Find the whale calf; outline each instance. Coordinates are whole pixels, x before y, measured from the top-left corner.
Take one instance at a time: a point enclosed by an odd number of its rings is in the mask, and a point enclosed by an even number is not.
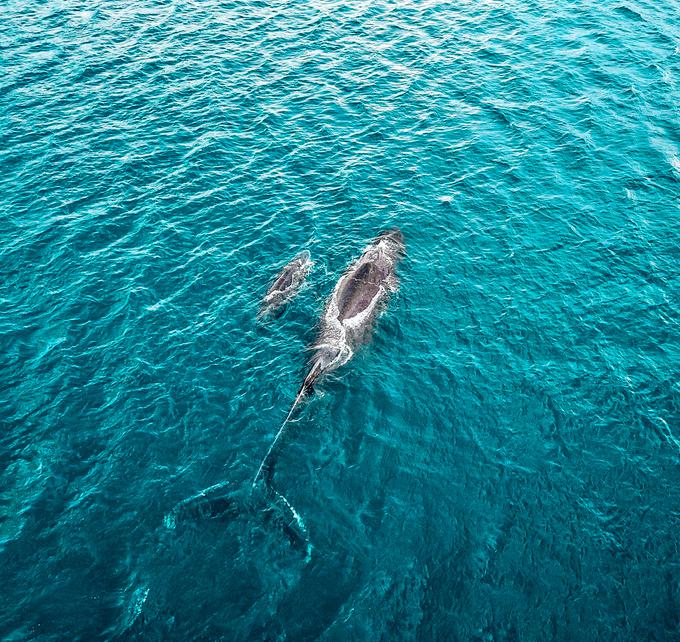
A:
[[[317,379],[345,364],[352,358],[359,346],[370,337],[375,319],[384,306],[389,294],[396,291],[398,287],[396,268],[405,253],[404,237],[399,229],[391,229],[380,233],[364,250],[360,257],[352,262],[338,281],[326,304],[321,320],[319,333],[313,349],[309,370],[285,419],[260,465],[253,481],[253,488],[264,472],[268,473],[264,481],[269,485],[276,447],[300,402],[313,391],[313,386]]]
[[[271,315],[280,310],[298,293],[313,265],[309,251],[303,250],[284,266],[268,290],[261,303],[258,318],[263,318]]]

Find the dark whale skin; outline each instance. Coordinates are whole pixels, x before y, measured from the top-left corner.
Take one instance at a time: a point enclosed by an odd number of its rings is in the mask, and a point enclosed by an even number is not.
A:
[[[261,303],[260,310],[257,317],[261,319],[282,311],[283,307],[289,303],[301,289],[313,265],[310,254],[306,249],[294,257],[289,263],[284,266],[268,290]]]

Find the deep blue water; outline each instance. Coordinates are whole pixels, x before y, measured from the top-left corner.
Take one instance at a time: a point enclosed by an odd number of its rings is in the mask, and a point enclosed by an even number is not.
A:
[[[0,5],[0,440],[0,638],[7,640],[680,640],[680,6],[677,1],[337,2],[151,2],[4,1]],[[314,549],[309,562],[263,508],[177,523],[170,518],[177,503],[214,484],[244,494],[298,388],[325,298],[347,265],[382,228],[402,228],[408,246],[399,289],[362,352],[317,388],[280,453],[274,479],[304,517]],[[258,304],[278,269],[304,247],[317,261],[307,286],[278,319],[257,323]]]

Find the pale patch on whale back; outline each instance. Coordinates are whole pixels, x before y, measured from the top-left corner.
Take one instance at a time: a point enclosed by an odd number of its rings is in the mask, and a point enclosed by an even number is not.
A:
[[[323,366],[325,372],[331,371],[347,363],[353,356],[360,341],[360,333],[367,328],[379,311],[379,307],[389,294],[397,291],[399,283],[394,271],[394,264],[400,252],[399,246],[386,240],[381,240],[377,243],[367,246],[361,256],[353,262],[335,286],[322,317],[320,340],[314,347],[318,350],[328,349],[338,354],[330,363]],[[369,252],[378,254],[372,261],[384,261],[388,268],[388,275],[379,286],[378,290],[366,307],[358,313],[341,321],[340,316],[339,294],[342,290],[347,280],[353,276],[361,264],[372,259],[365,258]]]

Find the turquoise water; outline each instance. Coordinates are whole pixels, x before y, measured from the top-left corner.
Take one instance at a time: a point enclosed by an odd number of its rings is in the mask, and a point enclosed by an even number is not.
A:
[[[0,424],[0,638],[7,640],[678,640],[680,631],[680,7],[676,2],[358,2],[94,2],[5,0],[0,7],[0,168]],[[408,245],[399,288],[365,349],[321,385],[302,412],[278,458],[274,481],[304,517],[314,549],[310,562],[261,507],[174,523],[174,506],[215,483],[233,494],[245,493],[298,388],[325,298],[347,265],[381,229],[400,226]],[[307,286],[278,319],[257,323],[258,303],[280,267],[306,247],[316,262]]]

